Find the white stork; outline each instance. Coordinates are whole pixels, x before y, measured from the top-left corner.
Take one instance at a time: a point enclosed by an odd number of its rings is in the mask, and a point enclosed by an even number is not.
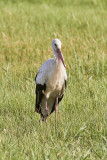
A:
[[[55,110],[55,123],[57,120],[57,111],[59,102],[62,100],[66,86],[67,75],[66,72],[65,65],[62,53],[61,52],[61,41],[58,39],[54,39],[52,42],[52,47],[54,55],[54,58],[48,60],[44,62],[38,71],[38,72],[35,78],[36,84],[36,100],[35,111],[41,114],[42,118],[45,122],[46,124],[46,120],[49,115]]]

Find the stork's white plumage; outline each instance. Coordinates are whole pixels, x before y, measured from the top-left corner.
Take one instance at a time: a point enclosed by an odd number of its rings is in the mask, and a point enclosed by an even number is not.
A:
[[[65,65],[62,53],[61,52],[61,41],[58,39],[54,39],[52,42],[52,47],[54,55],[54,58],[52,59],[50,59],[44,62],[40,68],[35,78],[36,84],[36,101],[35,110],[39,113],[40,113],[44,121],[46,122],[47,116],[50,115],[55,109],[55,120],[57,117],[57,111],[59,102],[62,100],[66,86],[67,75],[66,72]]]

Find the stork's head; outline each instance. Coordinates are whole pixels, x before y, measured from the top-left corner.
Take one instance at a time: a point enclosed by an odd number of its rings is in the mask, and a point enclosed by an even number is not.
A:
[[[65,66],[63,56],[61,50],[61,41],[58,39],[54,39],[52,42],[52,46],[53,52],[56,58],[61,59],[62,62],[65,68]]]

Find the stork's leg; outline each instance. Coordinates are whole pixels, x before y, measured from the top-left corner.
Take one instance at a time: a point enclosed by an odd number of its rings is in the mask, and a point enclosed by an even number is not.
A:
[[[45,108],[46,114],[48,110],[47,105],[47,97],[45,100]]]
[[[48,113],[47,102],[47,97],[45,100],[45,115],[43,119],[46,124],[47,122],[47,117]]]
[[[55,109],[55,125],[57,122],[57,116],[58,104],[58,97],[56,98]]]
[[[44,117],[44,121],[46,125],[47,123],[47,117]]]

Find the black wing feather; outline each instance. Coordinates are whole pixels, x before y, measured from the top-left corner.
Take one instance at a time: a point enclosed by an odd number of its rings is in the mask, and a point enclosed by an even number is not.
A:
[[[43,95],[43,91],[47,90],[46,89],[46,84],[42,85],[40,84],[36,84],[36,100],[35,111],[41,114],[41,110],[40,105]]]

